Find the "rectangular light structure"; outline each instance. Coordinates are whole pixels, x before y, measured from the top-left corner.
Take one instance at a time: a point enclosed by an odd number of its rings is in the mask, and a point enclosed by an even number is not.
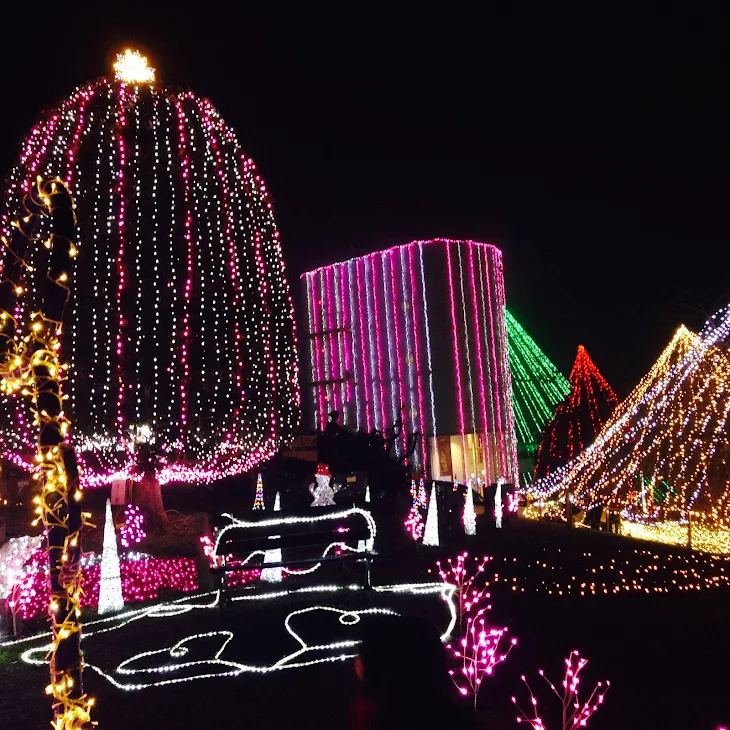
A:
[[[323,430],[330,411],[339,411],[341,425],[350,430],[387,431],[400,418],[405,428],[396,446],[399,457],[405,453],[407,435],[418,431],[424,438],[411,458],[415,468],[432,478],[477,483],[494,483],[498,477],[513,483],[517,475],[516,441],[508,357],[502,252],[492,245],[470,241],[436,239],[417,241],[307,272],[302,277],[306,300],[306,332],[309,381],[306,388],[309,426]]]

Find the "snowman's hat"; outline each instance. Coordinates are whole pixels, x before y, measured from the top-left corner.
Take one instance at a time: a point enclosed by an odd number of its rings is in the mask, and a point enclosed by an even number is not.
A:
[[[328,464],[322,463],[318,463],[317,468],[315,474],[317,476],[324,476],[331,477],[331,473]]]

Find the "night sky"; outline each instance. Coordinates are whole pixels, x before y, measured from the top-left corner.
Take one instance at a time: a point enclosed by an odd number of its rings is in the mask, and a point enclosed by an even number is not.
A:
[[[429,16],[398,17],[367,5],[340,6],[339,15],[256,16],[212,3],[198,3],[195,16],[135,12],[133,18],[83,13],[83,3],[56,7],[60,19],[29,21],[22,11],[2,11],[5,34],[0,79],[4,102],[0,120],[0,170],[9,171],[22,139],[44,108],[55,106],[78,85],[110,73],[114,54],[129,44],[147,53],[164,86],[188,88],[214,102],[260,169],[271,191],[293,287],[303,270],[417,238],[467,237],[497,244],[504,252],[509,307],[556,364],[567,374],[580,342],[622,397],[650,366],[681,321],[694,329],[730,297],[728,214],[730,190],[730,115],[727,108],[728,54],[721,18],[700,17],[666,9],[654,15],[538,15],[526,4],[511,17]]]

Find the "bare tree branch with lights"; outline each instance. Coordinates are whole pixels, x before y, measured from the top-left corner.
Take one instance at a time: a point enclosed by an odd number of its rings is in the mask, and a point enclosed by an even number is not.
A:
[[[579,696],[580,673],[585,667],[588,661],[579,655],[578,651],[573,650],[565,661],[566,668],[560,691],[545,675],[542,669],[538,672],[561,702],[562,706],[562,719],[561,730],[575,730],[586,727],[589,720],[603,702],[606,693],[610,686],[610,682],[598,682],[587,700],[582,702]],[[544,720],[540,715],[538,709],[538,702],[532,689],[523,674],[522,679],[530,693],[531,710],[529,714],[520,707],[514,696],[512,700],[520,714],[517,718],[518,723],[526,722],[534,730],[548,730]]]
[[[466,551],[453,558],[448,558],[444,565],[438,560],[436,565],[441,580],[456,587],[458,603],[459,632],[465,624],[465,630],[458,642],[445,645],[447,650],[459,667],[449,672],[460,694],[464,696],[472,695],[474,709],[476,710],[480,687],[485,678],[492,675],[496,666],[506,660],[511,650],[518,643],[516,638],[509,639],[507,627],[489,627],[484,616],[492,605],[481,606],[483,601],[490,598],[487,580],[480,586],[475,585],[477,579],[483,578],[489,557],[474,558],[473,565]]]
[[[508,640],[507,627],[497,628],[488,626],[484,617],[488,608],[479,609],[476,615],[467,617],[465,634],[456,645],[448,644],[446,648],[461,665],[460,671],[450,670],[450,674],[459,692],[464,696],[471,694],[473,698],[473,706],[476,711],[480,687],[484,679],[492,675],[496,666],[505,661],[518,640],[514,637]]]
[[[469,557],[468,552],[464,551],[454,559],[448,558],[444,565],[439,561],[435,562],[441,581],[456,586],[458,602],[459,627],[461,631],[463,619],[467,613],[474,610],[482,601],[491,597],[487,589],[490,584],[486,581],[480,588],[474,585],[477,578],[483,577],[486,564],[490,561],[491,557],[474,558],[475,572],[470,574],[471,563],[467,562]]]

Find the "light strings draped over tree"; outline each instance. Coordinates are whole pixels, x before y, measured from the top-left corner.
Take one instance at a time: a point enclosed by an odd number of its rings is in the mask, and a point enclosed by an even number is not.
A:
[[[67,317],[64,350],[71,354],[69,392],[75,444],[84,468],[82,478],[90,486],[136,471],[135,451],[143,444],[159,450],[158,481],[208,480],[248,469],[274,453],[298,423],[299,397],[292,304],[269,193],[255,166],[211,103],[188,92],[172,93],[158,86],[144,59],[127,59],[117,66],[117,77],[81,87],[30,131],[9,181],[0,227],[6,236],[13,216],[38,174],[57,174],[67,181],[75,196],[82,244],[78,259],[77,284]],[[4,455],[23,467],[29,465],[34,436],[22,404],[4,404],[0,443]],[[17,317],[38,305],[31,295],[17,304]],[[29,264],[39,255],[30,251]]]
[[[673,542],[688,540],[686,520],[688,510],[693,510],[694,546],[719,552],[730,552],[730,442],[727,435],[727,426],[730,415],[730,363],[726,353],[730,332],[730,308],[724,308],[709,321],[698,336],[681,326],[649,372],[616,410],[592,445],[569,463],[530,487],[531,494],[543,498],[558,495],[567,488],[585,509],[600,504],[616,505],[637,523],[665,525],[665,532],[658,538]],[[679,530],[670,530],[671,522],[679,525]]]

